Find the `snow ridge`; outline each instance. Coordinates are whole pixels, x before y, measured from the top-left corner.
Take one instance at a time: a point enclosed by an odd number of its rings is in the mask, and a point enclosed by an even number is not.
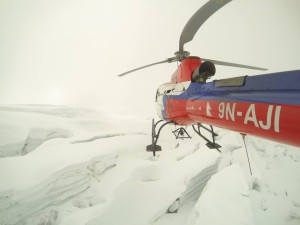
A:
[[[53,106],[18,106],[16,110],[7,106],[10,110],[0,110],[0,225],[78,225],[115,224],[146,225],[150,224],[161,225],[197,225],[208,224],[213,225],[226,224],[235,225],[248,224],[263,225],[267,224],[280,225],[300,225],[300,182],[299,178],[300,162],[300,149],[248,136],[246,140],[252,171],[250,175],[244,144],[239,134],[216,128],[218,143],[223,146],[220,153],[207,148],[204,141],[196,137],[191,140],[174,140],[171,133],[163,132],[159,143],[163,149],[156,158],[144,149],[151,141],[150,120],[105,113],[101,111]]]
[[[59,171],[58,171],[51,175],[41,183],[28,190],[16,191],[11,190],[11,191],[0,193],[0,223],[13,224],[23,224],[28,220],[36,217],[42,211],[52,206],[58,206],[80,194],[90,188],[93,177],[94,179],[99,180],[101,175],[110,168],[116,165],[117,155],[113,154],[94,158],[90,161],[79,164],[73,165]],[[58,212],[52,209],[52,215],[53,213],[57,216]]]

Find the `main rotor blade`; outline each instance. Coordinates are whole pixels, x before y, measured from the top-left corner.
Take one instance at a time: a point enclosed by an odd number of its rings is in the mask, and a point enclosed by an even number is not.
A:
[[[181,34],[180,38],[179,47],[179,51],[183,51],[183,45],[192,40],[198,30],[205,21],[218,10],[225,5],[231,1],[232,0],[211,0],[208,2],[199,9],[190,19],[185,26]]]
[[[177,59],[176,57],[171,57],[173,58],[169,58],[166,60],[154,63],[140,67],[137,68],[123,73],[118,75],[119,77],[120,75],[120,77],[133,72],[146,68],[152,66],[159,64],[166,63],[170,63],[178,60]]]
[[[264,71],[269,69],[264,68],[251,66],[247,65],[232,63],[221,61],[209,59],[201,58],[202,60],[206,61],[210,61],[217,65],[227,66],[234,67],[243,68],[256,70],[260,70]]]

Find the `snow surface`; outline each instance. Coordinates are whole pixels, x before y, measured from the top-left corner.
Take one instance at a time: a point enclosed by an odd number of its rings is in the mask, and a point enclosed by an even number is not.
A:
[[[170,131],[175,127],[165,128],[162,133],[159,142],[163,149],[156,158],[144,150],[151,140],[151,119],[120,115],[114,111],[43,105],[22,105],[10,106],[0,106],[0,225],[20,224],[31,225],[81,225],[85,224],[92,225],[100,224],[111,225],[120,224],[141,225],[145,224],[166,225],[188,224],[193,225],[208,224],[212,225],[227,224],[256,224],[260,225],[271,224],[300,224],[300,152],[297,148],[248,136],[246,140],[252,171],[251,176],[242,138],[239,134],[221,129],[216,129],[222,153],[207,148],[205,142],[188,129],[194,139],[176,140]]]

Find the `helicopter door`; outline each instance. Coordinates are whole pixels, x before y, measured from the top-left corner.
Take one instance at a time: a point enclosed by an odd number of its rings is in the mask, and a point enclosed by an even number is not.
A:
[[[173,95],[174,85],[175,84],[169,84],[165,86],[164,94],[165,98],[165,105],[166,103],[165,108],[166,106],[164,113],[165,111],[165,116],[168,120],[169,119],[173,117],[172,112],[172,108],[173,106],[171,101],[170,103],[170,99],[169,101],[171,95]]]
[[[166,108],[170,109],[169,100],[168,102],[169,96],[170,95],[172,95],[172,91],[174,88],[174,84],[164,84],[159,87],[156,93],[156,99],[155,97],[156,106],[156,110],[159,117],[163,119],[167,119],[170,115],[167,115],[167,111]],[[168,105],[164,105],[164,103],[166,104]]]
[[[178,95],[182,93],[184,90],[185,92],[185,88],[183,84],[184,83],[177,83],[172,90],[172,95]]]
[[[171,117],[174,118],[181,119],[179,118],[184,118],[186,115],[185,104],[187,103],[184,101],[180,100],[180,98],[175,97],[170,101],[169,102],[169,112]],[[172,95],[174,96],[178,96],[182,94],[187,89],[191,82],[189,81],[185,82],[182,82],[175,84],[174,88],[172,90]]]

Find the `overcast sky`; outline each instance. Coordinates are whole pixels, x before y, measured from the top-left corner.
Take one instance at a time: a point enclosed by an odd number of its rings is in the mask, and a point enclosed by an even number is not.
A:
[[[157,87],[161,84],[169,81],[172,74],[177,69],[177,63],[160,65],[137,72],[122,78],[116,77],[120,73],[144,65],[172,57],[174,52],[178,50],[179,37],[184,26],[189,19],[207,0],[200,0],[73,0],[0,0],[0,104],[58,104],[95,107],[110,107],[123,108],[136,114],[151,116],[154,112],[154,97]],[[269,68],[269,72],[300,69],[300,0],[233,0],[209,19],[200,29],[192,42],[185,45],[185,49],[196,55],[201,57]],[[218,67],[215,79],[219,79],[246,74],[253,75],[260,72],[234,68]]]

